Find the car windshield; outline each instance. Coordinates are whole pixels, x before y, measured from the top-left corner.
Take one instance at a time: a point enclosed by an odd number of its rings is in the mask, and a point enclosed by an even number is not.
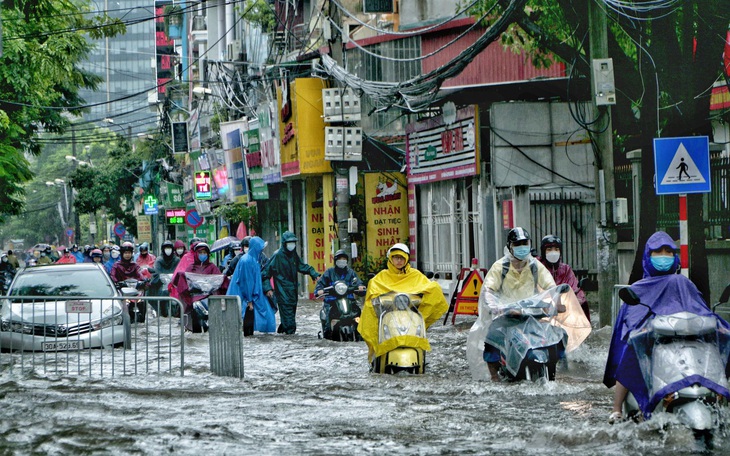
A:
[[[103,272],[98,270],[68,271],[57,270],[40,273],[30,273],[22,274],[17,277],[9,294],[13,296],[76,296],[103,297],[114,296],[114,290],[107,279],[103,276]]]

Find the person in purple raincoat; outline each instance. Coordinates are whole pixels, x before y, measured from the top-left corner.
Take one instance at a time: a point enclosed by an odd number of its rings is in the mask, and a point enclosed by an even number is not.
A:
[[[644,277],[630,286],[642,303],[649,307],[655,315],[668,315],[682,311],[686,311],[702,316],[715,316],[723,327],[730,328],[727,323],[711,311],[697,287],[686,277],[678,273],[680,263],[676,245],[667,233],[660,231],[653,234],[647,241],[643,256]],[[644,305],[630,306],[623,303],[615,321],[603,382],[609,388],[615,386],[613,409],[608,422],[613,423],[622,419],[621,413],[622,405],[629,391],[633,394],[645,417],[649,417],[661,397],[650,397],[642,376],[636,354],[628,342],[629,334],[643,325],[649,311]],[[710,385],[710,380],[691,375],[676,384],[677,389],[698,383],[713,389],[718,385]],[[726,389],[721,394],[730,395]]]
[[[575,294],[587,319],[590,323],[590,312],[585,294],[579,285],[579,281],[571,267],[563,261],[562,248],[562,240],[556,236],[551,234],[543,237],[541,241],[539,261],[547,268],[557,285],[564,284],[568,284]]]

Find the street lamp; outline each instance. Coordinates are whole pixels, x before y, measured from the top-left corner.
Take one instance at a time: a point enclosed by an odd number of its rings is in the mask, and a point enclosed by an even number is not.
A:
[[[120,136],[123,138],[126,138],[129,143],[130,141],[131,131],[131,127],[128,127],[130,131],[125,131],[123,127],[121,125],[117,125],[114,120],[115,119],[109,118],[105,118],[101,120],[107,124],[111,126],[114,126],[120,128],[122,132]]]

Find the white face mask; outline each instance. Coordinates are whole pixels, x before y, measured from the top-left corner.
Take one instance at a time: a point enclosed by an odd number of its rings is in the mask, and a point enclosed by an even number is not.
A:
[[[296,242],[287,242],[286,245],[287,250],[290,251],[291,251],[295,250],[296,246]]]
[[[548,262],[553,263],[557,263],[560,257],[560,252],[552,251],[551,252],[547,252],[545,256]]]
[[[346,268],[348,263],[347,260],[343,259],[344,260],[338,260],[335,262],[336,266],[337,267],[342,269]]]
[[[120,255],[119,251],[115,251],[117,250],[111,252],[111,257],[115,259],[119,257]]]
[[[164,251],[165,256],[169,256],[172,255],[173,249],[171,248],[165,248]]]
[[[186,249],[180,248],[179,247],[176,251],[179,256],[182,256],[185,250]]]

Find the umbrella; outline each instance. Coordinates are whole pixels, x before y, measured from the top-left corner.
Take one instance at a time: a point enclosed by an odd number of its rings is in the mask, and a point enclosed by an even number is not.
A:
[[[223,238],[216,240],[211,247],[210,252],[213,253],[220,251],[228,247],[231,243],[239,241],[238,237],[232,236],[228,236]]]

